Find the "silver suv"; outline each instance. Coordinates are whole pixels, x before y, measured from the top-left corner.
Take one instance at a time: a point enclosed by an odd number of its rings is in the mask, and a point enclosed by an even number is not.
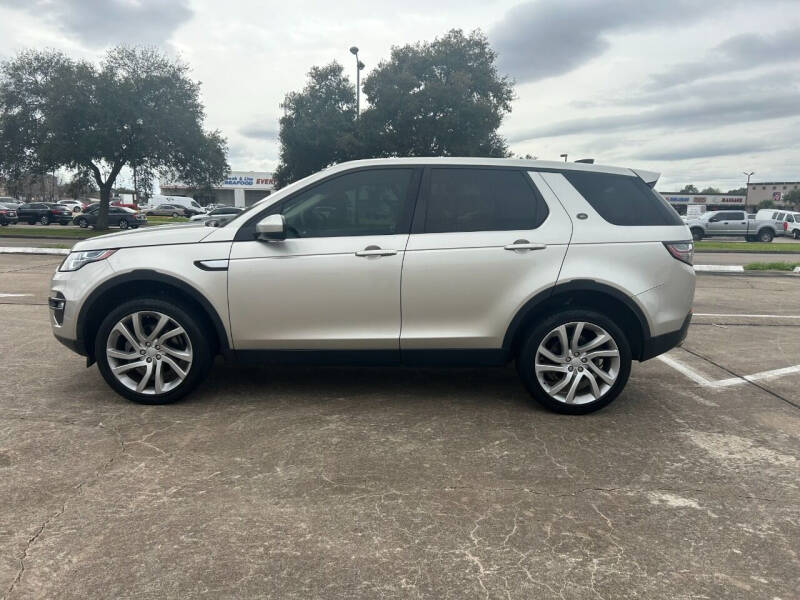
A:
[[[206,376],[216,353],[230,359],[287,363],[442,365],[506,365],[513,360],[528,391],[543,405],[563,413],[587,413],[608,404],[625,386],[633,360],[646,361],[683,341],[690,321],[695,282],[691,234],[674,210],[652,189],[659,175],[645,171],[590,165],[502,159],[418,159],[361,160],[337,165],[283,188],[219,228],[194,225],[165,226],[98,237],[77,243],[53,277],[50,304],[54,334],[62,343],[96,363],[110,387],[129,399],[148,404],[169,403],[188,393]]]

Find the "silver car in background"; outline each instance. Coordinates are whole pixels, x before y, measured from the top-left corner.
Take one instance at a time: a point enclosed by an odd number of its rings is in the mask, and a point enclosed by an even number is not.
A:
[[[472,158],[370,159],[337,165],[283,188],[221,227],[166,226],[79,241],[53,277],[50,301],[52,329],[58,340],[96,364],[109,385],[124,397],[146,404],[171,403],[191,391],[208,374],[214,354],[249,362],[382,365],[503,365],[513,362],[532,397],[550,409],[569,414],[589,413],[610,403],[625,387],[633,360],[645,361],[682,343],[689,327],[695,283],[691,234],[677,214],[653,189],[659,174],[639,170],[574,163]]]

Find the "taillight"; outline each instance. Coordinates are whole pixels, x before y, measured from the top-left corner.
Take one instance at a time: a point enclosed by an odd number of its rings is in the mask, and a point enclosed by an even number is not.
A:
[[[783,227],[784,231],[788,231],[788,222],[784,221],[783,223]]]
[[[693,264],[694,246],[692,242],[685,241],[687,242],[664,242],[664,245],[671,255],[678,260],[692,266]]]

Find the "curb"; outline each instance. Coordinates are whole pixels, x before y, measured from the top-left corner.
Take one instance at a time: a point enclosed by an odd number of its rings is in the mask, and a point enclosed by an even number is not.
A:
[[[696,273],[697,272],[744,272],[744,267],[741,265],[708,265],[698,264],[693,266]]]
[[[69,255],[70,249],[50,248],[23,247],[0,247],[0,254],[25,254],[48,255]]]

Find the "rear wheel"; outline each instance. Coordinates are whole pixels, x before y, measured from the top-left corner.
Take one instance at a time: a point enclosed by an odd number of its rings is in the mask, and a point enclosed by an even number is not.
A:
[[[175,212],[173,212],[172,215],[173,218],[176,218],[180,216],[179,213]]]
[[[88,226],[88,220],[85,218],[79,218],[77,221],[78,226],[81,228],[87,228]]]
[[[774,236],[773,232],[769,229],[762,229],[758,234],[759,241],[763,242],[768,243],[773,241]]]
[[[615,323],[603,315],[588,309],[575,309],[556,314],[540,323],[531,330],[517,359],[517,369],[527,389],[538,403],[554,411],[567,414],[584,414],[595,411],[609,404],[623,389],[629,376],[631,367],[631,355],[629,343],[624,333]]]
[[[692,237],[694,241],[698,241],[702,240],[703,236],[703,232],[701,229],[697,228],[693,228],[692,230],[691,228]]]
[[[800,228],[794,230],[793,235],[794,239],[800,240]]]
[[[203,380],[211,365],[210,347],[202,331],[201,321],[186,307],[177,302],[156,298],[141,298],[129,301],[110,313],[100,326],[95,341],[95,355],[99,369],[106,381],[116,392],[132,401],[144,404],[164,404],[176,401],[191,391]]]
[[[50,220],[48,216],[44,215],[40,217],[39,222],[41,225],[46,226],[50,224]]]
[[[124,219],[121,219],[119,223],[119,228],[124,230],[128,228],[128,221]]]

